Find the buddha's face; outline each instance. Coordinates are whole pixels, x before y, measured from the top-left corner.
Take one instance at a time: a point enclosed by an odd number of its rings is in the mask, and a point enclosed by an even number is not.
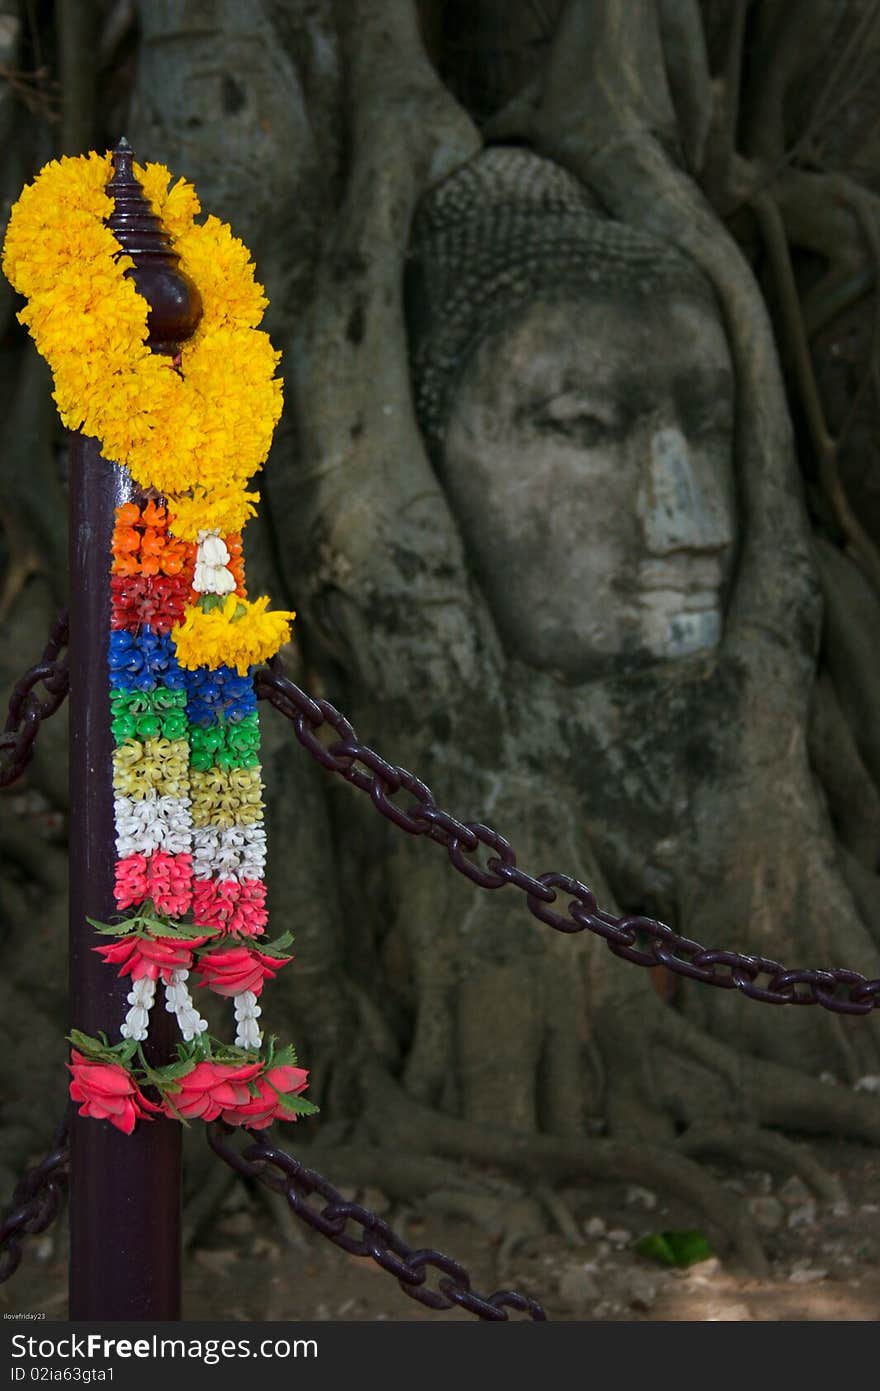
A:
[[[679,294],[644,298],[639,304],[594,298],[532,303],[507,329],[484,340],[472,359],[454,398],[446,439],[443,481],[507,649],[534,665],[577,680],[706,652],[720,642],[723,600],[732,562],[736,510],[732,465],[734,380],[726,338],[716,313],[700,299]]]

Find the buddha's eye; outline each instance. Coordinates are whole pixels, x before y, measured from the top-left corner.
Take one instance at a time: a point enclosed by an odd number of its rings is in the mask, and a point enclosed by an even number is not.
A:
[[[730,412],[723,413],[718,411],[714,411],[694,416],[687,423],[685,432],[688,439],[692,441],[705,441],[730,440],[733,427]]]
[[[592,447],[612,437],[616,432],[613,425],[591,412],[585,411],[558,413],[552,411],[544,410],[536,413],[531,419],[535,429],[542,433],[551,435],[581,447]]]
[[[734,415],[733,404],[728,393],[720,390],[711,395],[699,390],[683,397],[679,403],[679,424],[686,438],[692,441],[718,439],[724,437],[729,440],[734,426]]]

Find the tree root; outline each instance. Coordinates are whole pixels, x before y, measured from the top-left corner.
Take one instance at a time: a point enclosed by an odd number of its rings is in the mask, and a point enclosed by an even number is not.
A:
[[[575,1247],[584,1245],[584,1238],[568,1205],[563,1196],[548,1185],[539,1185],[535,1190],[536,1196],[545,1207],[569,1245]]]
[[[797,1174],[811,1188],[818,1198],[831,1202],[845,1201],[846,1195],[840,1181],[803,1147],[780,1135],[749,1126],[718,1122],[704,1125],[696,1124],[677,1140],[676,1149],[690,1156],[713,1154],[741,1163],[767,1167],[773,1170]]]
[[[453,1116],[437,1113],[410,1099],[387,1073],[375,1066],[370,1068],[369,1084],[371,1096],[379,1104],[367,1119],[368,1126],[381,1127],[382,1135],[410,1146],[507,1168],[557,1182],[575,1177],[618,1182],[625,1180],[666,1189],[700,1211],[717,1242],[724,1246],[731,1245],[746,1268],[757,1276],[767,1274],[767,1263],[755,1226],[744,1211],[731,1207],[725,1189],[688,1158],[659,1148],[604,1139],[580,1141],[541,1135],[527,1135],[484,1128]]]
[[[304,1254],[309,1250],[303,1227],[297,1220],[283,1196],[257,1183],[255,1186],[257,1194],[288,1251]]]
[[[848,1087],[819,1084],[816,1079],[787,1066],[737,1052],[730,1046],[712,1037],[683,1015],[669,1010],[663,1029],[655,1023],[655,1046],[661,1043],[693,1058],[726,1082],[730,1095],[738,1098],[739,1119],[750,1127],[815,1135],[832,1135],[873,1145],[880,1145],[880,1106],[871,1094],[851,1091]],[[679,1117],[689,1125],[697,1123],[695,1116],[678,1108]],[[676,1096],[668,1095],[665,1100],[666,1107],[676,1114]],[[841,1030],[845,1030],[848,1020],[839,1019]]]

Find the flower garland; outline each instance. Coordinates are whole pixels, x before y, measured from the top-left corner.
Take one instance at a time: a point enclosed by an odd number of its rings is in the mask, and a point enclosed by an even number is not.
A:
[[[110,561],[111,622],[108,663],[116,842],[115,899],[121,922],[92,925],[100,935],[115,938],[93,949],[132,984],[118,1044],[72,1031],[71,1095],[84,1115],[107,1120],[125,1133],[154,1116],[214,1119],[257,1127],[317,1110],[300,1095],[308,1081],[292,1050],[263,1039],[259,999],[264,985],[289,961],[290,934],[267,943],[264,875],[266,851],[253,668],[288,640],[293,613],[267,611],[268,599],[247,599],[240,531],[258,501],[247,482],[266,457],[282,406],[277,354],[259,325],[266,302],[247,250],[216,217],[196,224],[200,208],[193,188],[160,165],[134,166],[144,192],[201,295],[204,313],[196,332],[173,361],[147,348],[147,305],[124,272],[134,266],[109,229],[111,157],[92,154],[46,165],[12,209],[3,250],[3,270],[29,303],[19,314],[53,371],[55,400],[64,423],[98,438],[105,456],[127,466],[142,494],[116,510]],[[142,1051],[159,985],[182,1034],[176,1062],[152,1068]],[[211,1038],[191,994],[191,984],[232,1000],[237,1031],[232,1047]]]

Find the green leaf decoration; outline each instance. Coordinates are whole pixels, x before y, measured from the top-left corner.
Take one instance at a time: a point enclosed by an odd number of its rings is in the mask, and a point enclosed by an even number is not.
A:
[[[273,957],[279,957],[286,954],[286,948],[290,946],[294,940],[293,936],[289,931],[285,931],[283,935],[267,944],[258,943],[257,948],[261,953]]]
[[[698,1230],[689,1231],[669,1231],[647,1234],[634,1243],[634,1248],[639,1254],[660,1264],[680,1268],[684,1268],[708,1259],[715,1254],[704,1234]]]
[[[91,927],[99,933],[113,935],[122,935],[126,933],[130,930],[129,922],[123,921],[115,925],[103,923],[89,917],[85,919]]]
[[[300,1096],[290,1096],[279,1092],[278,1101],[281,1108],[295,1115],[307,1116],[319,1113],[319,1107],[310,1101]]]
[[[192,1071],[195,1064],[193,1060],[189,1059],[178,1063],[167,1065],[155,1070],[152,1075],[154,1080],[160,1079],[162,1084],[175,1081],[185,1076]]]
[[[119,1063],[127,1067],[139,1047],[135,1040],[123,1040],[111,1046],[105,1033],[101,1032],[96,1039],[72,1028],[66,1039],[81,1053],[92,1060],[113,1063]]]
[[[225,596],[214,594],[204,593],[199,596],[198,604],[202,611],[207,613],[217,608],[223,608],[225,601]]]
[[[181,926],[175,926],[169,922],[161,922],[156,921],[150,926],[149,935],[155,938],[169,938],[187,940],[191,940],[197,937],[211,937],[221,935],[221,930],[217,928],[186,923]]]
[[[72,1028],[67,1036],[68,1040],[77,1050],[85,1055],[96,1055],[104,1052],[106,1045],[99,1040]]]

